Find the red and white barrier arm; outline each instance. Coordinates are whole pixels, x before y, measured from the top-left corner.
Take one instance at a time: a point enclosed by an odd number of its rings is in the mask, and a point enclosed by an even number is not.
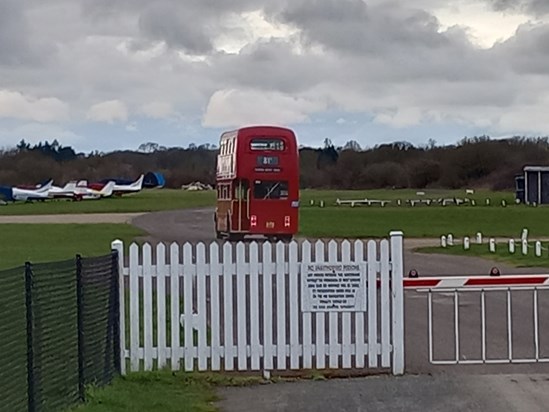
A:
[[[473,287],[477,288],[492,287],[521,286],[549,286],[549,275],[507,275],[505,276],[482,276],[460,277],[435,277],[413,278],[407,278],[403,279],[404,288],[411,289],[425,289],[462,288]]]

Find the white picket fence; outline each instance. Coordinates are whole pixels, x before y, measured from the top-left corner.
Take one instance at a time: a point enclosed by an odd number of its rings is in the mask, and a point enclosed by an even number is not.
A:
[[[266,243],[210,244],[171,244],[168,252],[162,243],[158,244],[154,256],[152,246],[132,244],[129,248],[128,267],[124,263],[124,244],[120,241],[112,242],[112,248],[119,251],[121,364],[125,374],[127,361],[131,372],[169,367],[173,370],[218,370],[261,371],[268,375],[271,370],[362,368],[390,368],[394,374],[402,374],[404,370],[403,285],[402,232],[391,232],[391,238],[380,241],[331,242],[276,244]],[[367,269],[367,312],[302,312],[301,281],[301,263],[364,263]]]

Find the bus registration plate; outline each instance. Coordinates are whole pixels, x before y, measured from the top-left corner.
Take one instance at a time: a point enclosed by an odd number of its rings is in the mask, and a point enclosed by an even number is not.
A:
[[[270,221],[266,222],[266,228],[274,228],[275,224],[274,226],[274,222]]]

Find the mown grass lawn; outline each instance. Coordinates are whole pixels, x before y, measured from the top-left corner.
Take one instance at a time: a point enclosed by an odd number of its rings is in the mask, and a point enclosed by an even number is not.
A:
[[[300,233],[305,236],[318,237],[386,237],[391,230],[402,230],[405,237],[439,237],[444,234],[452,233],[455,237],[473,236],[480,231],[486,236],[503,236],[518,237],[524,227],[529,229],[530,236],[549,236],[549,209],[541,207],[537,208],[524,206],[500,207],[485,207],[454,206],[450,207],[404,207],[400,208],[360,207],[351,208],[347,207],[303,208],[300,217]]]
[[[473,194],[466,194],[465,190],[428,189],[424,190],[408,189],[401,189],[391,190],[387,189],[365,190],[325,190],[307,189],[301,191],[300,196],[302,205],[309,205],[312,199],[317,205],[319,201],[323,200],[326,206],[334,205],[337,199],[344,200],[356,200],[360,199],[381,200],[391,200],[387,207],[398,207],[396,201],[400,198],[402,205],[406,199],[426,199],[457,198],[461,199],[468,198],[475,201],[478,206],[486,204],[486,199],[490,199],[490,205],[500,205],[503,199],[509,204],[514,203],[514,193],[506,191],[499,191],[497,192],[483,189],[479,190],[475,190]],[[423,195],[417,195],[417,192],[423,192]]]
[[[171,189],[146,189],[138,193],[96,200],[75,201],[67,200],[50,200],[42,202],[15,202],[0,207],[0,215],[23,215],[56,214],[99,213],[146,212],[210,206],[215,205],[215,191],[191,191]]]
[[[241,386],[261,383],[262,378],[258,376],[244,377],[231,377],[213,373],[194,373],[159,371],[154,372],[132,373],[125,377],[117,377],[112,385],[102,388],[88,388],[86,403],[73,409],[73,412],[180,412],[212,412],[218,410],[213,403],[217,400],[215,393],[216,386]]]
[[[111,213],[134,212],[148,212],[166,210],[173,210],[198,207],[215,207],[216,191],[190,191],[174,189],[145,189],[139,193],[97,200],[82,201],[78,202],[67,200],[55,200],[27,203],[21,202],[11,203],[0,207],[0,215],[74,214],[79,213]],[[424,196],[417,196],[415,189],[391,190],[341,191],[333,190],[313,190],[307,189],[300,192],[300,201],[305,210],[312,200],[317,204],[320,200],[324,201],[326,206],[333,206],[337,199],[372,199],[385,200],[429,198],[448,198],[455,197],[464,198],[466,193],[462,190],[426,190]],[[500,204],[504,198],[510,205],[513,201],[513,194],[509,192],[476,191],[474,195],[468,195],[469,199],[474,199],[478,205],[484,204],[486,198],[490,198],[493,204]],[[392,202],[388,207],[396,207],[396,203]]]
[[[27,260],[36,263],[70,259],[77,254],[84,256],[95,256],[104,255],[110,252],[110,243],[117,238],[129,243],[132,239],[145,234],[139,229],[126,224],[0,224],[0,269],[4,269],[23,265]]]
[[[534,242],[530,242],[527,256],[522,254],[519,242],[516,245],[515,253],[510,255],[507,243],[496,243],[496,253],[490,253],[488,244],[471,244],[470,250],[464,250],[462,245],[456,245],[444,248],[440,247],[426,247],[415,249],[419,252],[426,253],[433,253],[454,255],[461,256],[476,256],[491,259],[497,262],[503,262],[518,267],[549,267],[549,252],[544,249],[541,257],[536,257],[534,251]],[[541,242],[546,249],[549,245],[549,242]]]

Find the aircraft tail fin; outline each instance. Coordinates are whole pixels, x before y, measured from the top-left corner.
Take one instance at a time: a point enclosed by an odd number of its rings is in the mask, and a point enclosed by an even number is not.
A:
[[[99,192],[99,194],[103,197],[108,197],[112,195],[115,184],[115,182],[113,181],[109,181]]]
[[[142,188],[143,183],[144,179],[144,174],[141,174],[141,175],[138,180],[137,180],[130,185],[131,188],[133,189],[137,189],[141,190]]]

